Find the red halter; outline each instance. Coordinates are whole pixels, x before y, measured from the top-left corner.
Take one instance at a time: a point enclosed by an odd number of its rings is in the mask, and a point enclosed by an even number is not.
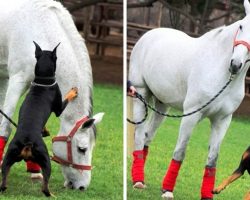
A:
[[[68,136],[57,136],[53,138],[52,139],[52,143],[57,142],[66,142],[67,144],[67,160],[62,159],[57,156],[56,157],[55,153],[51,159],[56,162],[62,165],[68,166],[76,169],[83,170],[90,170],[93,168],[90,166],[86,165],[82,165],[73,163],[72,150],[72,140],[74,136],[77,131],[89,118],[90,117],[86,116],[84,117],[78,121],[77,121],[75,125],[71,131]]]
[[[236,38],[238,34],[238,32],[240,28],[239,27],[234,37],[233,47],[234,47],[241,44],[245,46],[248,50],[249,52],[250,50],[250,44],[248,42],[241,40],[236,40]]]

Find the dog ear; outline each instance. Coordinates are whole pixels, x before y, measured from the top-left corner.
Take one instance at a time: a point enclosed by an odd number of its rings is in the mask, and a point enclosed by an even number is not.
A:
[[[56,60],[57,59],[56,52],[57,48],[60,44],[60,41],[55,48],[54,48],[52,52],[53,60]]]
[[[32,42],[34,43],[36,48],[35,51],[35,56],[37,60],[42,54],[42,50],[40,46],[34,41]]]

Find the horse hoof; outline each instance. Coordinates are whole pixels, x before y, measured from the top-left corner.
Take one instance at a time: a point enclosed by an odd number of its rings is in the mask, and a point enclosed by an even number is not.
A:
[[[30,177],[32,181],[42,181],[43,179],[43,175],[40,173],[31,173],[31,176]]]
[[[142,182],[136,182],[135,184],[134,182],[133,188],[136,189],[145,189],[146,187],[146,185]]]
[[[163,193],[161,197],[165,200],[173,200],[174,198],[173,193],[168,191],[167,191]]]

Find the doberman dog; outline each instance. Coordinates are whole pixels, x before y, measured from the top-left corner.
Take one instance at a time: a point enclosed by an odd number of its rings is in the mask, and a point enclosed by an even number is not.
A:
[[[218,194],[223,190],[231,183],[243,175],[246,170],[250,175],[250,145],[244,153],[243,153],[239,166],[232,174],[232,175],[227,178],[223,181],[222,182],[219,186],[212,191],[214,194]],[[250,193],[248,192],[245,197],[244,200],[250,200]]]
[[[72,101],[77,96],[78,88],[73,88],[68,92],[64,101],[62,103],[62,96],[58,85],[55,79],[56,63],[57,58],[56,54],[56,50],[59,44],[55,47],[53,51],[43,51],[38,44],[34,42],[36,48],[35,55],[37,62],[35,66],[35,78],[31,85],[31,87],[20,109],[17,129],[12,141],[10,143],[2,164],[2,182],[0,189],[3,192],[6,188],[7,176],[12,165],[16,162],[18,162],[24,159],[25,161],[30,160],[39,164],[42,169],[43,178],[42,191],[46,196],[51,196],[48,186],[48,182],[51,174],[51,164],[47,148],[42,138],[43,129],[51,113],[54,112],[57,117],[61,114],[66,107],[69,101]]]

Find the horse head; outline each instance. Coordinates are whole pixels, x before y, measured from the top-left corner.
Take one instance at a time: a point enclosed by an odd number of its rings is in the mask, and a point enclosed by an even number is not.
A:
[[[84,116],[83,118],[76,122],[75,126],[71,129],[70,133],[66,136],[58,136],[53,139],[53,148],[54,156],[52,159],[62,165],[62,170],[65,180],[64,186],[68,188],[75,189],[86,190],[90,183],[91,177],[91,169],[92,169],[91,165],[92,153],[95,142],[96,137],[94,131],[96,123],[97,125],[102,119],[104,113],[99,113],[91,118]]]
[[[249,33],[250,27],[250,4],[248,0],[244,0],[244,5],[246,16],[241,20],[237,24],[237,31],[235,32],[233,46],[233,54],[231,58],[229,71],[233,74],[236,74],[245,68],[245,64],[249,61],[250,55],[250,31]]]

